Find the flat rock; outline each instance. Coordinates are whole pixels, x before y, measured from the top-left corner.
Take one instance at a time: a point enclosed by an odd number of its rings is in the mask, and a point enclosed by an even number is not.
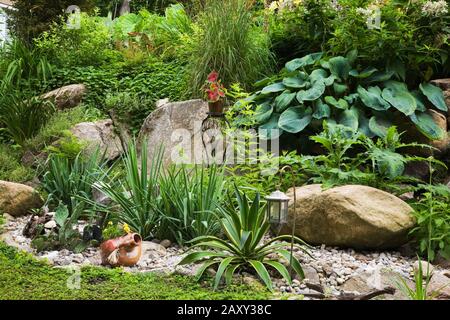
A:
[[[81,103],[82,99],[86,92],[86,88],[84,84],[71,84],[73,85],[68,85],[54,90],[47,93],[41,96],[42,99],[50,100],[54,102],[57,108],[61,110],[64,109],[72,108],[77,106]]]

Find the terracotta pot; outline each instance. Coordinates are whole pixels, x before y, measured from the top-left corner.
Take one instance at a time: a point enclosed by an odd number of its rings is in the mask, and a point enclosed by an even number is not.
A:
[[[106,241],[102,243],[100,247],[102,263],[103,265],[120,266],[134,266],[139,260],[141,256],[142,252],[142,239],[139,234],[133,233],[135,234],[128,234],[122,237],[117,238]]]
[[[223,100],[220,100],[216,102],[208,102],[209,113],[213,114],[214,115],[219,115],[223,114],[224,108],[224,104]]]

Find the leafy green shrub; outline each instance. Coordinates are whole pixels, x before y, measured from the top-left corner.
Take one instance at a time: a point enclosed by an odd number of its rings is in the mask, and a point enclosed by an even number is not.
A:
[[[419,185],[418,188],[425,191],[422,199],[413,205],[415,209],[415,213],[417,220],[417,227],[414,228],[411,233],[418,243],[420,253],[426,255],[427,259],[433,261],[438,253],[446,259],[450,259],[450,193],[448,186],[442,185],[434,186],[430,184],[428,185]]]
[[[189,68],[190,82],[194,95],[198,95],[201,88],[209,73],[214,70],[220,73],[223,84],[227,86],[239,81],[246,89],[257,79],[271,70],[272,58],[269,48],[267,35],[260,26],[253,24],[252,15],[247,6],[247,0],[215,0],[207,2],[205,10],[199,16],[199,29],[194,36],[189,61]]]
[[[50,101],[16,91],[10,93],[0,94],[0,127],[3,127],[3,133],[17,144],[24,146],[26,140],[33,137],[45,124],[55,110],[54,104]]]
[[[388,128],[393,125],[393,119],[400,123],[407,121],[412,122],[420,132],[430,139],[439,139],[444,136],[444,132],[435,122],[427,110],[432,107],[442,111],[447,112],[442,90],[428,83],[422,83],[418,90],[410,91],[404,82],[390,80],[396,72],[390,71],[380,71],[373,67],[361,67],[353,65],[357,52],[353,51],[346,57],[339,56],[328,59],[322,59],[322,53],[315,53],[288,62],[283,70],[276,76],[258,82],[262,89],[246,100],[257,105],[255,117],[260,125],[260,129],[266,129],[268,133],[262,132],[264,138],[276,138],[284,132],[291,134],[296,134],[307,129],[313,132],[317,132],[318,127],[323,120],[333,121],[359,131],[370,137],[384,137]],[[271,129],[279,129],[272,133]]]
[[[181,261],[180,265],[192,263],[203,263],[197,274],[199,279],[209,267],[217,266],[217,272],[215,277],[214,288],[218,288],[221,278],[225,277],[226,283],[230,285],[233,275],[236,271],[251,270],[256,271],[260,279],[264,282],[268,289],[272,290],[272,281],[267,268],[272,269],[277,272],[291,284],[291,276],[285,266],[272,256],[277,255],[283,258],[290,264],[297,275],[304,279],[303,270],[298,260],[288,251],[283,248],[287,243],[277,243],[277,241],[290,240],[294,241],[298,244],[306,245],[300,238],[288,236],[278,236],[263,244],[263,239],[270,227],[265,209],[260,203],[259,193],[256,195],[251,204],[245,193],[241,194],[236,186],[235,194],[240,208],[233,207],[234,202],[230,198],[228,206],[222,208],[220,222],[226,237],[226,240],[212,236],[202,236],[193,240],[193,248],[201,248],[216,249],[209,251],[199,251],[190,253]],[[303,246],[299,247],[304,250]]]
[[[158,226],[157,235],[160,239],[166,238],[174,240],[181,244],[199,236],[210,235],[218,235],[220,232],[220,226],[216,215],[218,206],[220,205],[224,197],[224,169],[213,166],[207,169],[196,167],[191,170],[184,166],[179,167],[181,168],[172,167],[167,173],[162,175],[160,181],[160,192],[161,202],[159,206],[162,216],[160,225]]]
[[[31,168],[24,166],[20,163],[20,153],[16,151],[9,145],[0,144],[0,180],[22,183],[31,180],[35,176],[35,172]]]
[[[103,18],[95,15],[91,16],[85,13],[80,13],[80,28],[72,28],[68,26],[65,17],[61,17],[58,21],[53,23],[48,31],[44,31],[39,37],[34,40],[34,45],[54,64],[59,67],[70,67],[98,66],[121,60],[121,54],[113,49],[113,43],[110,28],[107,24],[107,18]]]
[[[125,166],[125,177],[116,181],[98,181],[92,186],[107,196],[116,204],[119,206],[118,219],[120,222],[128,224],[131,230],[140,234],[144,240],[154,236],[155,229],[160,219],[157,205],[158,197],[158,184],[161,173],[162,159],[162,150],[156,154],[149,165],[147,158],[147,142],[142,143],[140,154],[138,155],[136,142],[130,144],[128,149],[123,159]]]
[[[92,213],[96,205],[92,202],[93,198],[93,183],[99,183],[105,179],[108,172],[106,164],[98,150],[88,157],[86,157],[81,153],[76,156],[75,159],[71,160],[64,156],[56,154],[51,154],[47,161],[47,170],[42,179],[42,187],[48,194],[47,204],[57,206],[61,203],[67,207],[70,214],[85,214]]]
[[[350,50],[357,49],[359,53],[357,61],[363,65],[372,65],[380,69],[395,70],[402,74],[402,80],[407,80],[411,84],[417,84],[423,81],[428,81],[433,77],[446,77],[450,71],[450,62],[448,58],[449,44],[447,40],[450,33],[448,15],[445,11],[437,12],[431,12],[425,8],[426,0],[410,1],[390,1],[348,0],[331,1],[325,0],[307,0],[295,2],[280,0],[282,6],[267,13],[270,18],[271,35],[278,58],[284,63],[296,56],[302,56],[310,52],[323,51],[333,56],[346,54]],[[380,25],[375,25],[377,12],[380,16]]]
[[[25,142],[25,149],[35,152],[40,152],[53,144],[57,140],[64,137],[68,137],[70,139],[68,132],[69,129],[78,123],[98,120],[101,116],[96,109],[88,108],[82,105],[71,109],[59,111],[53,114],[51,118],[47,122],[37,133],[35,136]]]
[[[54,228],[49,234],[41,235],[39,231],[38,234],[32,241],[32,246],[36,248],[38,252],[41,251],[59,250],[64,248],[72,250],[78,253],[83,251],[87,247],[87,243],[83,242],[80,234],[74,227],[81,215],[81,211],[77,210],[70,212],[67,206],[60,204],[56,209],[54,219],[58,228]]]

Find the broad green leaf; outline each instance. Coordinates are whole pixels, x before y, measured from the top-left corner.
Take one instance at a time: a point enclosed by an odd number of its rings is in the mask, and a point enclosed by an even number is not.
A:
[[[292,93],[288,91],[285,91],[275,99],[275,107],[277,112],[280,113],[284,111],[291,103],[295,98],[296,97],[296,93]]]
[[[263,281],[268,289],[271,291],[273,290],[272,282],[269,274],[263,263],[259,262],[261,261],[254,260],[250,260],[249,262],[256,271],[259,276]]]
[[[401,82],[393,80],[387,80],[389,81],[385,81],[383,84],[385,88],[389,88],[395,91],[402,91],[409,92],[407,85],[403,82]]]
[[[285,279],[287,280],[290,285],[292,282],[291,277],[287,269],[284,265],[277,261],[265,261],[265,264],[272,266],[275,270],[277,270],[280,275]]]
[[[369,87],[367,90],[360,86],[358,86],[357,91],[361,100],[365,106],[366,106],[375,110],[382,111],[384,111],[390,108],[390,104],[387,102],[381,97],[382,93],[381,89],[377,86],[373,87]]]
[[[369,120],[365,115],[363,112],[359,112],[359,115],[358,120],[359,126],[358,130],[368,137],[371,138],[372,138],[375,136],[373,132],[370,129],[369,124]]]
[[[379,70],[373,67],[369,67],[363,70],[364,71],[359,72],[356,70],[355,69],[350,71],[349,74],[351,76],[356,78],[361,79],[367,78],[374,74],[374,73],[378,71]]]
[[[347,109],[349,106],[348,102],[345,100],[341,98],[342,99],[337,100],[332,96],[326,96],[325,98],[325,102],[330,105],[331,105],[336,108],[341,109]]]
[[[395,108],[401,112],[408,116],[414,113],[417,107],[416,101],[414,97],[407,91],[402,90],[398,87],[392,87],[387,87],[383,89],[382,94],[382,98],[391,104]]]
[[[255,118],[258,123],[263,123],[267,122],[270,118],[273,112],[273,108],[271,104],[267,102],[257,106],[255,112]]]
[[[412,96],[415,98],[417,107],[416,111],[424,112],[427,110],[425,102],[427,98],[420,92],[417,90],[415,90],[411,92]]]
[[[267,86],[272,80],[271,78],[267,77],[265,78],[264,78],[254,83],[254,87],[260,88],[259,87]]]
[[[223,259],[220,264],[215,277],[214,288],[215,291],[218,287],[223,274],[227,268],[234,258],[235,257],[230,257]]]
[[[333,88],[333,89],[336,94],[336,95],[341,96],[349,89],[347,85],[346,84],[342,84],[335,82],[334,81]]]
[[[336,77],[344,80],[348,78],[349,73],[351,70],[351,66],[347,58],[340,56],[337,57],[332,58],[328,61],[330,68],[330,72]]]
[[[424,83],[420,84],[420,90],[436,108],[442,111],[448,111],[448,108],[446,104],[443,92],[441,89],[429,83]]]
[[[69,216],[69,212],[67,206],[61,205],[59,205],[55,213],[55,222],[56,222],[58,226],[63,227],[65,223]]]
[[[358,117],[359,116],[358,111],[356,108],[352,107],[351,109],[344,110],[341,114],[339,118],[339,124],[343,125],[350,128],[354,131],[356,131],[357,130],[359,126]]]
[[[306,90],[302,90],[298,92],[296,97],[297,97],[298,102],[302,103],[305,101],[312,101],[316,100],[322,96],[325,91],[325,84],[322,82],[316,82],[312,87]]]
[[[312,116],[313,118],[318,119],[329,118],[331,113],[330,107],[326,104],[320,99],[319,99],[314,102],[314,112]]]
[[[319,81],[320,81],[324,82],[324,78],[325,80],[328,76],[328,72],[325,70],[320,68],[318,69],[314,69],[316,70],[312,71],[309,77],[311,83],[313,84]]]
[[[366,82],[367,84],[371,83],[378,82],[383,82],[388,80],[391,79],[394,74],[394,72],[392,71],[377,71],[367,78],[365,79],[363,79],[365,84]]]
[[[279,82],[267,86],[262,89],[261,92],[263,94],[273,93],[280,92],[285,90],[285,87],[283,83]]]
[[[358,50],[356,49],[354,49],[350,51],[346,54],[346,57],[350,64],[353,65],[355,62],[358,56]]]
[[[386,119],[381,117],[373,116],[369,121],[369,127],[370,129],[376,136],[381,137],[385,137],[389,128],[392,126],[392,123]]]
[[[278,127],[278,121],[280,117],[280,115],[274,112],[269,120],[269,121],[259,126],[259,131],[258,131],[261,138],[267,140],[273,139],[277,139],[283,132],[283,130]]]
[[[285,78],[283,79],[283,83],[286,87],[293,88],[304,88],[307,84],[306,80],[300,77],[296,76],[297,77],[291,77]]]
[[[350,104],[352,104],[359,99],[359,94],[357,93],[353,93],[343,97],[343,99],[349,103]]]
[[[278,126],[285,131],[291,133],[296,133],[300,132],[309,125],[312,119],[311,112],[311,108],[304,109],[300,107],[290,107],[281,115],[279,119]]]
[[[289,251],[285,250],[278,250],[277,252],[283,256],[290,264],[292,259],[292,267],[294,271],[298,274],[301,279],[304,279],[305,277],[303,270],[298,260],[293,256],[291,258],[291,254]]]
[[[435,122],[433,118],[429,113],[425,112],[417,112],[410,116],[411,121],[415,124],[419,131],[423,134],[428,138],[432,140],[438,140],[444,137],[445,133]]]
[[[295,59],[291,61],[287,62],[285,66],[288,71],[293,71],[306,66],[315,64],[316,62],[320,60],[323,54],[324,53],[318,52],[320,53],[315,53],[304,56],[305,57]]]
[[[376,148],[372,151],[372,156],[375,161],[379,173],[384,175],[392,179],[393,179],[404,174],[405,166],[406,159],[400,154],[389,150]]]

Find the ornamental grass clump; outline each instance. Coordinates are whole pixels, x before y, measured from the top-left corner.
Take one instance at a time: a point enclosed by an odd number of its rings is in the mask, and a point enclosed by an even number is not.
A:
[[[197,274],[197,279],[201,278],[206,269],[213,267],[217,267],[214,283],[214,289],[218,288],[220,281],[224,277],[227,285],[229,285],[235,272],[244,271],[255,272],[264,283],[268,289],[272,291],[273,287],[270,272],[277,272],[291,284],[293,273],[304,279],[304,273],[300,263],[294,256],[290,257],[292,253],[284,248],[290,244],[282,241],[291,241],[293,236],[285,235],[276,237],[267,242],[262,241],[269,230],[270,226],[265,210],[265,205],[261,206],[260,195],[256,194],[251,204],[245,193],[241,193],[235,185],[236,201],[230,198],[226,207],[220,207],[220,221],[225,237],[224,239],[213,236],[200,236],[192,241],[193,245],[191,248],[198,248],[202,250],[189,253],[179,264],[182,265],[192,263],[203,263]],[[295,244],[302,250],[307,253],[306,248],[307,244],[299,238],[294,237]],[[288,263],[292,261],[290,268],[294,272],[290,273],[287,267],[274,256],[284,259]],[[237,202],[238,208],[233,205]]]

